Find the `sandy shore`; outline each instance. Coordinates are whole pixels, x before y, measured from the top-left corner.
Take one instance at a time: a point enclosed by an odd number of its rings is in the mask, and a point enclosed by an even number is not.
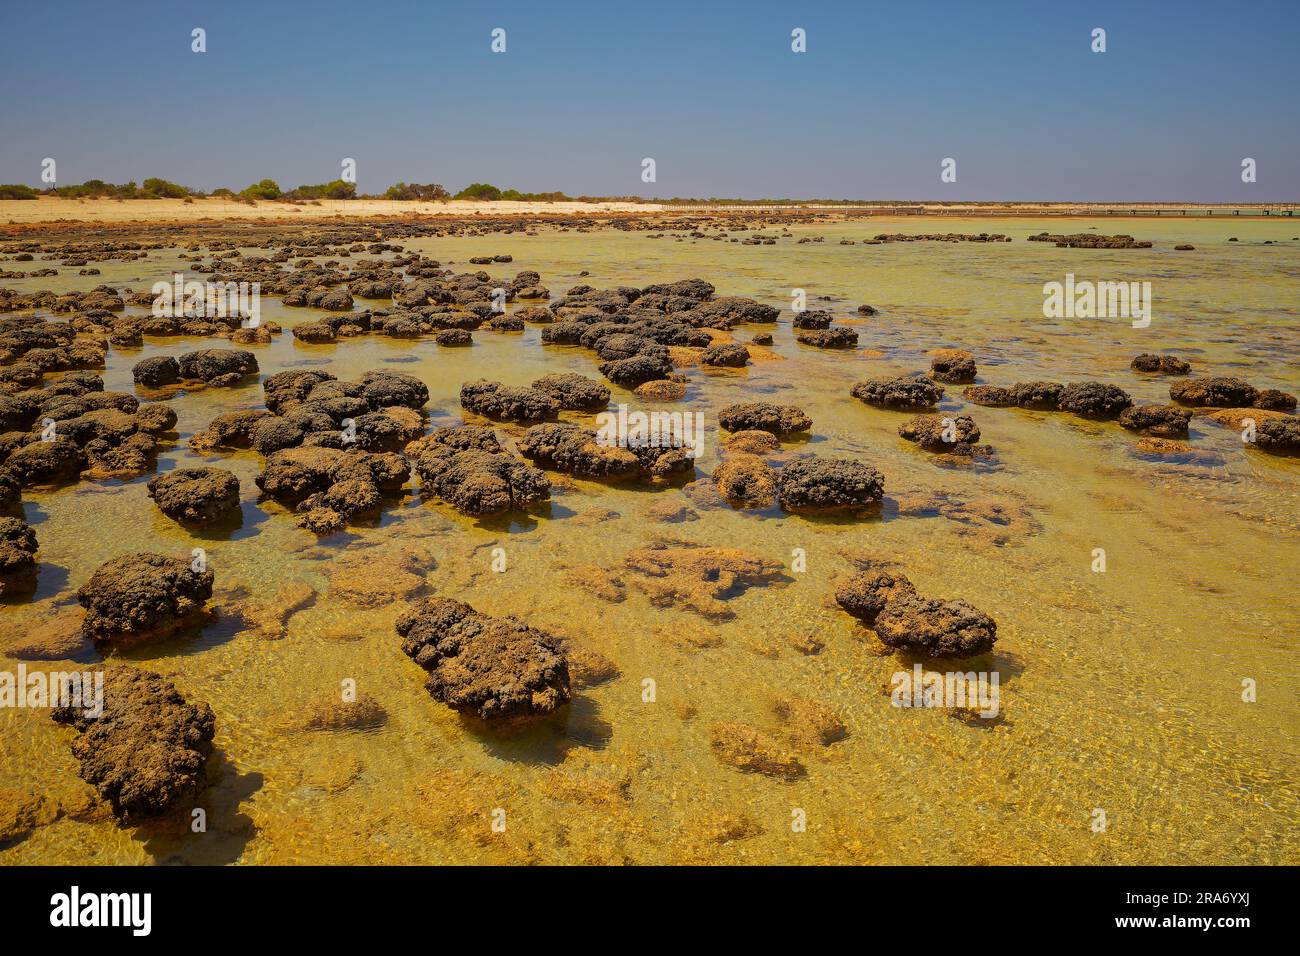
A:
[[[328,200],[299,204],[266,200],[250,204],[219,198],[138,200],[70,199],[43,196],[35,200],[0,200],[0,227],[66,223],[111,224],[172,224],[238,220],[288,222],[332,218],[439,216],[458,218],[508,216],[569,216],[627,214],[703,215],[710,214],[763,216],[796,213],[838,213],[850,218],[937,218],[1042,217],[1187,218],[1300,218],[1300,206],[1286,204],[1222,205],[1150,203],[1041,203],[869,205],[794,204],[782,205],[675,204],[616,202],[550,202],[449,200],[441,202],[397,201],[379,199]]]
[[[308,204],[262,201],[252,205],[221,198],[134,200],[88,199],[77,200],[42,196],[36,200],[0,200],[0,224],[28,224],[67,221],[106,223],[144,222],[149,223],[194,222],[208,219],[293,220],[319,219],[341,216],[352,218],[374,216],[443,215],[461,217],[477,215],[575,215],[600,213],[656,212],[667,208],[655,203],[602,202],[483,202],[450,200],[442,202],[375,200],[325,200]]]

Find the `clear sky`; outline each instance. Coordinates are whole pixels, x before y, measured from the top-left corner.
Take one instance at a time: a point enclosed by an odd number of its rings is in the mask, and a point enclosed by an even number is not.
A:
[[[63,185],[94,178],[120,182],[158,176],[205,190],[273,177],[285,188],[339,178],[343,158],[355,158],[360,192],[379,192],[395,181],[442,183],[454,191],[474,180],[527,191],[563,190],[569,194],[773,198],[1300,201],[1300,0],[1035,2],[695,2],[612,0],[601,2],[217,2],[3,2],[0,15],[0,181],[40,186],[40,160],[53,156]],[[948,156],[957,162],[957,182],[940,182],[940,162]],[[1241,182],[1242,158],[1257,160],[1258,182]],[[190,52],[193,28],[206,29],[207,53]],[[807,31],[807,53],[791,52],[791,30]],[[655,158],[657,182],[641,182],[642,158]],[[491,52],[491,30],[506,30],[506,53]],[[1091,52],[1093,28],[1106,29],[1106,53]]]

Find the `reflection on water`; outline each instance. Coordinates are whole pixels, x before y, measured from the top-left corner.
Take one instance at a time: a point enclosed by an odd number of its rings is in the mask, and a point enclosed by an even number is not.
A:
[[[1155,250],[1074,250],[1020,241],[1051,223],[963,220],[953,223],[877,222],[791,228],[825,243],[754,246],[595,232],[405,242],[461,269],[469,256],[511,252],[515,263],[492,274],[534,268],[556,295],[574,284],[637,285],[691,276],[786,308],[794,288],[856,325],[863,351],[825,353],[795,345],[784,315],[771,359],[733,373],[693,371],[689,402],[709,423],[699,477],[718,461],[717,408],[758,396],[802,406],[815,421],[810,441],[785,450],[862,456],[886,475],[886,501],[878,517],[848,522],[730,510],[692,487],[651,490],[564,479],[550,506],[530,518],[478,523],[408,494],[375,525],[316,541],[274,503],[256,504],[254,452],[197,457],[183,441],[221,411],[260,405],[260,386],[189,393],[173,399],[182,439],[160,457],[160,469],[215,462],[239,475],[246,502],[240,527],[196,539],[157,513],[141,480],[81,485],[25,498],[43,560],[37,605],[0,607],[6,639],[71,592],[110,556],[136,549],[181,554],[201,542],[222,590],[264,595],[301,581],[320,593],[273,641],[222,618],[202,632],[128,654],[211,705],[219,720],[213,785],[202,798],[210,831],[193,835],[184,819],[124,832],[93,811],[66,814],[0,851],[0,862],[564,862],[1297,863],[1297,610],[1289,577],[1299,535],[1300,463],[1244,451],[1235,432],[1197,418],[1191,442],[1214,456],[1183,462],[1142,457],[1122,429],[1060,415],[967,406],[952,386],[942,408],[971,413],[996,451],[996,467],[944,467],[894,434],[901,416],[848,398],[853,380],[927,368],[926,349],[958,345],[976,353],[983,383],[1094,378],[1117,383],[1141,401],[1167,401],[1167,380],[1137,376],[1127,365],[1139,351],[1174,352],[1207,371],[1296,392],[1300,254],[1287,223],[1077,221],[1067,231],[1127,231],[1158,242]],[[403,599],[360,608],[331,597],[328,578],[341,553],[380,563],[412,548],[435,559],[422,587],[558,632],[616,663],[619,676],[579,690],[564,714],[518,738],[487,737],[429,698],[392,629]],[[922,592],[967,599],[1000,622],[997,650],[970,666],[1000,673],[1002,720],[982,728],[935,710],[891,708],[889,675],[909,667],[833,604],[833,578],[866,554],[899,562]],[[457,423],[460,382],[480,376],[522,385],[551,370],[597,375],[590,352],[541,345],[537,326],[519,334],[476,333],[470,350],[373,337],[306,347],[286,334],[256,350],[263,372],[321,361],[343,379],[389,362],[429,383],[431,423]],[[751,550],[786,564],[803,548],[807,570],[728,599],[734,618],[713,624],[688,610],[654,607],[636,586],[611,603],[573,580],[620,567],[627,552],[659,537]],[[709,748],[713,725],[740,720],[786,740],[772,703],[792,695],[835,708],[849,733],[831,746],[790,743],[808,772],[790,783],[725,767]],[[85,797],[64,729],[37,711],[0,710],[0,788],[45,793],[70,808]],[[1042,318],[1042,283],[1076,278],[1152,281],[1155,318],[1146,330],[1121,320],[1051,321]],[[285,719],[348,677],[383,704],[388,722],[366,731],[289,732]],[[99,264],[104,275],[6,282],[22,290],[124,284],[143,289],[191,258],[153,252],[145,262]],[[838,240],[904,230],[1010,233],[1011,244],[838,245]],[[194,349],[190,338],[110,354],[106,387],[128,391],[135,360]],[[318,314],[267,301],[262,318],[292,325]],[[1244,678],[1258,682],[1258,703],[1241,701]],[[1106,549],[1106,573],[1091,572],[1093,549]],[[494,547],[506,549],[507,571],[491,571]],[[1094,808],[1106,811],[1107,832],[1092,832]],[[864,301],[882,310],[871,320],[852,315]],[[806,832],[791,831],[794,810],[806,815]],[[646,405],[617,387],[614,402]]]

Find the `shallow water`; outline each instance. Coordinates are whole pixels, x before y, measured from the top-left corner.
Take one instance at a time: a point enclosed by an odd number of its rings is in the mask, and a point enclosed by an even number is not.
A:
[[[36,605],[0,605],[0,648],[53,599],[63,601],[107,558],[135,549],[180,554],[201,543],[222,589],[243,585],[257,597],[298,579],[320,591],[315,605],[291,618],[285,639],[270,642],[224,623],[122,656],[168,676],[218,716],[216,781],[202,796],[209,832],[195,835],[174,822],[129,830],[65,817],[0,850],[0,863],[303,862],[516,862],[1297,863],[1298,612],[1290,577],[1300,538],[1300,462],[1244,449],[1236,431],[1194,418],[1191,443],[1218,463],[1156,461],[1136,456],[1131,433],[1064,415],[968,406],[951,385],[942,410],[970,412],[997,453],[993,464],[950,468],[895,435],[904,414],[868,408],[847,395],[854,380],[928,368],[927,348],[960,345],[976,353],[982,382],[1097,379],[1121,385],[1140,401],[1166,401],[1169,380],[1128,370],[1137,352],[1171,352],[1193,361],[1194,374],[1235,374],[1258,386],[1300,390],[1300,223],[963,219],[950,222],[890,220],[790,227],[826,242],[753,246],[610,231],[399,241],[463,270],[470,256],[511,252],[512,265],[485,267],[495,276],[533,268],[556,296],[578,281],[601,287],[705,277],[724,294],[749,295],[788,309],[795,287],[859,329],[858,352],[824,352],[795,344],[783,314],[771,359],[734,372],[692,370],[688,402],[666,407],[704,412],[708,430],[697,478],[717,463],[716,409],[755,397],[800,405],[814,418],[811,440],[785,449],[866,457],[886,476],[881,516],[854,522],[694,505],[698,520],[664,524],[642,514],[658,502],[693,504],[680,489],[615,488],[576,480],[534,518],[478,523],[410,493],[377,524],[318,541],[275,503],[256,503],[257,454],[195,455],[185,441],[220,411],[262,405],[260,384],[177,396],[180,440],[160,454],[158,470],[207,462],[235,470],[244,488],[244,523],[236,533],[197,539],[160,515],[144,491],[149,475],[24,495],[25,510],[40,539],[42,567]],[[567,636],[615,661],[622,676],[579,692],[561,717],[519,738],[486,737],[429,697],[392,628],[403,602],[362,610],[330,598],[328,572],[339,553],[392,554],[424,548],[438,561],[427,588]],[[908,667],[833,603],[833,581],[857,554],[897,560],[923,593],[966,599],[999,621],[997,649],[967,666],[1000,673],[1002,720],[975,727],[942,711],[892,708],[889,675]],[[479,331],[470,350],[374,337],[306,347],[286,333],[255,351],[264,374],[306,362],[348,379],[389,362],[430,385],[430,424],[458,423],[460,383],[479,376],[523,385],[549,370],[598,375],[591,352],[541,345],[536,325],[519,335]],[[564,564],[619,566],[628,551],[658,536],[749,549],[787,564],[803,548],[808,570],[728,599],[735,618],[716,625],[685,609],[657,609],[632,585],[625,603],[607,603],[564,580]],[[778,734],[771,701],[787,694],[831,704],[849,727],[844,741],[798,750],[807,776],[789,783],[724,767],[710,750],[710,727],[735,719]],[[61,796],[85,790],[67,745],[73,733],[37,711],[0,710],[0,786]],[[1155,317],[1146,330],[1122,320],[1044,320],[1042,285],[1070,272],[1079,279],[1152,281]],[[283,719],[347,678],[383,703],[389,721],[371,731],[289,732]],[[22,291],[120,285],[144,289],[194,258],[153,252],[140,263],[95,263],[102,276],[3,281]],[[1020,240],[1038,231],[1083,232],[1091,227],[1157,241],[1155,250],[1062,249]],[[105,387],[130,392],[130,367],[142,357],[222,344],[185,337],[110,353]],[[1007,232],[1014,243],[837,245],[882,232]],[[294,325],[320,314],[263,299],[263,319]],[[804,655],[791,641],[813,634],[825,647]],[[1243,678],[1258,682],[1258,702],[1242,702]],[[505,548],[507,571],[491,571],[492,548]],[[851,316],[863,301],[882,309],[873,320]],[[1106,549],[1106,573],[1092,572],[1093,548]],[[652,407],[616,387],[614,402]],[[492,832],[494,810],[505,810],[506,832]],[[791,831],[794,810],[806,814],[806,832]],[[644,679],[655,681],[655,702],[643,702]],[[1095,809],[1105,810],[1106,831],[1092,830]]]

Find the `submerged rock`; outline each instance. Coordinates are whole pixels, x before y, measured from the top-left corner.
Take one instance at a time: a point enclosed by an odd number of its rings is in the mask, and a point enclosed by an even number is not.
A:
[[[361,694],[351,700],[345,700],[339,692],[330,692],[309,701],[300,712],[291,716],[287,723],[291,729],[311,731],[332,731],[370,729],[382,726],[387,720],[387,713],[376,699],[366,694]]]
[[[747,507],[763,508],[771,505],[776,494],[776,474],[764,460],[754,455],[739,453],[731,453],[714,470],[712,478],[720,494],[729,502]]]
[[[429,674],[425,687],[433,698],[460,712],[490,722],[526,722],[549,715],[570,699],[568,666],[557,638],[511,617],[497,617],[480,613],[467,604],[443,597],[422,600],[398,619],[395,629],[403,639],[402,650]]]
[[[687,389],[685,383],[667,379],[647,381],[635,387],[634,392],[640,397],[658,401],[676,401],[685,397]]]
[[[752,726],[737,722],[719,722],[712,727],[710,736],[711,748],[721,762],[738,770],[771,776],[786,780],[792,780],[804,776],[805,770],[795,754],[785,749],[773,738]]]
[[[107,801],[121,823],[131,825],[192,801],[206,783],[205,769],[216,727],[214,715],[206,703],[189,704],[172,683],[157,674],[132,668],[113,666],[104,668],[103,712],[93,717],[83,707],[55,709],[53,720],[73,726],[80,733],[70,747],[79,764],[79,774]]]
[[[783,577],[783,566],[771,559],[743,550],[700,546],[687,543],[663,542],[630,551],[624,560],[624,566],[631,574],[633,582],[648,595],[651,604],[657,607],[680,607],[714,620],[728,620],[736,615],[724,602],[750,586],[768,584]]]
[[[94,640],[125,645],[165,637],[201,621],[205,615],[205,602],[211,598],[214,575],[211,570],[196,571],[187,560],[140,552],[119,556],[103,564],[77,592],[78,600],[86,611],[82,626],[83,633]]]
[[[186,469],[179,469],[151,478],[147,484],[148,494],[156,503],[163,514],[179,522],[202,526],[229,519],[240,511],[240,485],[237,477],[231,472],[219,468],[201,467]]]
[[[792,512],[854,509],[864,507],[879,501],[883,495],[883,477],[880,472],[863,462],[850,459],[828,458],[814,456],[791,461],[782,468],[778,477],[778,497],[782,508]]]
[[[773,702],[773,713],[786,729],[792,742],[798,745],[828,746],[847,737],[847,727],[833,708],[821,702],[804,697],[792,696],[776,698]]]
[[[746,454],[760,455],[769,454],[777,451],[781,448],[780,439],[770,432],[758,430],[741,430],[724,437],[723,446],[729,451]]]

